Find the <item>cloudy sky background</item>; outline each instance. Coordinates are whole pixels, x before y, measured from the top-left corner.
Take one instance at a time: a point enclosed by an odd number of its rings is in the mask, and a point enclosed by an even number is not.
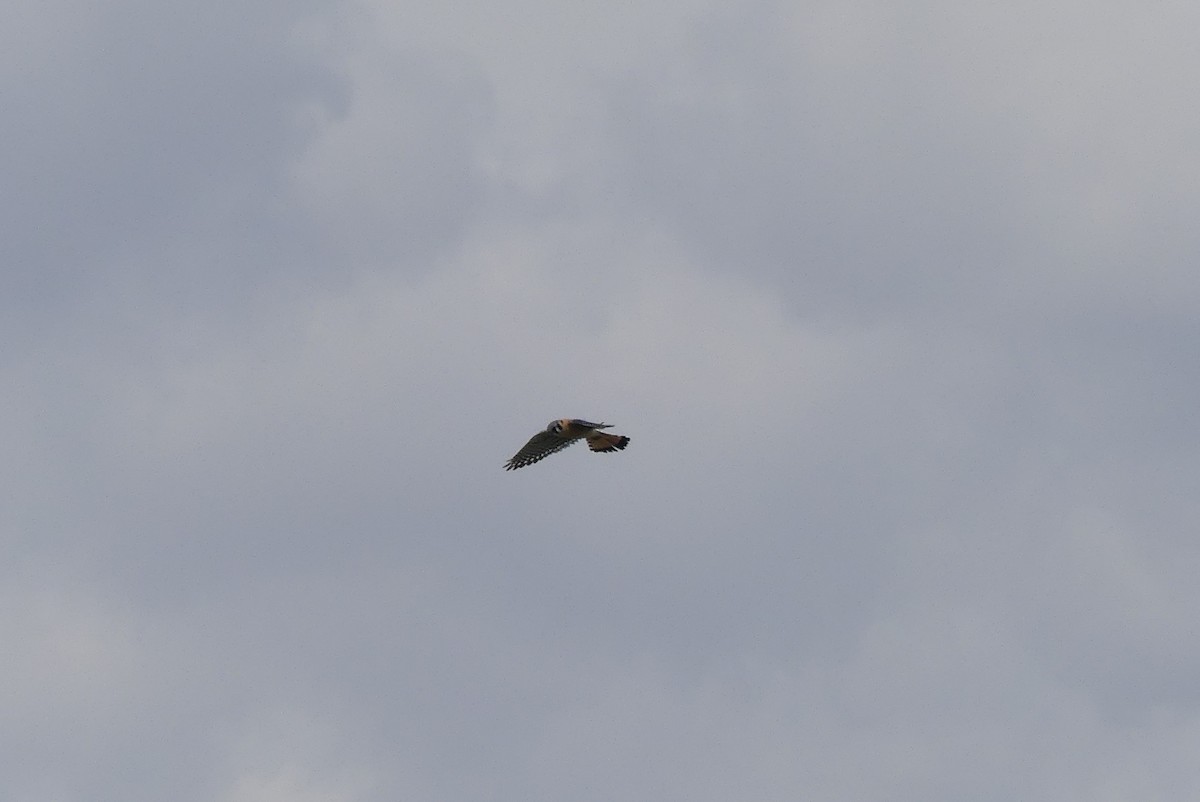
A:
[[[252,0],[192,6],[146,0],[12,2],[1,25],[0,274],[0,796],[18,802],[374,802],[378,800],[1174,800],[1200,797],[1200,270],[1200,61],[1195,3],[1019,2],[1004,4],[838,2],[437,3]],[[559,415],[609,420],[633,442],[621,455],[592,455],[580,446],[513,474],[501,465],[535,431]]]

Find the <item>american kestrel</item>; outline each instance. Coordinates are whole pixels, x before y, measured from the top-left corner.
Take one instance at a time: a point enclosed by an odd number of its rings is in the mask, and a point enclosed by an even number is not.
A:
[[[534,435],[505,465],[505,470],[512,470],[532,464],[570,445],[578,439],[586,438],[589,448],[595,452],[612,452],[624,449],[630,441],[630,437],[604,433],[600,429],[611,428],[609,424],[591,422],[579,419],[559,419],[551,422],[544,430]]]

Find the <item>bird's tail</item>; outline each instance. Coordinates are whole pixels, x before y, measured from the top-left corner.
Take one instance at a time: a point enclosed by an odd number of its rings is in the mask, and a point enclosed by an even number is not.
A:
[[[590,449],[595,452],[612,452],[624,449],[628,445],[630,438],[626,436],[617,435],[596,431],[587,436],[587,442]]]

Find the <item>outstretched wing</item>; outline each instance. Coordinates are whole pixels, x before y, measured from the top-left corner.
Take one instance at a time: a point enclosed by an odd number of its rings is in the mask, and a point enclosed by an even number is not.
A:
[[[574,441],[556,435],[548,431],[541,431],[533,436],[505,465],[505,470],[512,470],[532,464],[571,445]]]
[[[596,431],[587,436],[588,447],[594,452],[612,452],[624,449],[630,441],[630,437]]]

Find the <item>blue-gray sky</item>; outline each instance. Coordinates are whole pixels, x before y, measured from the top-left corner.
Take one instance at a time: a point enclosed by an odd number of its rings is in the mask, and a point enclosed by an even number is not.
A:
[[[17,2],[0,25],[0,213],[0,377],[0,796],[20,802],[294,802],[637,800],[1176,800],[1200,796],[1200,226],[1200,9],[1196,4],[840,2],[442,3],[247,0],[194,7],[144,0]],[[580,446],[512,474],[501,467],[533,432],[560,415],[609,420],[633,441],[620,455],[592,455]]]

